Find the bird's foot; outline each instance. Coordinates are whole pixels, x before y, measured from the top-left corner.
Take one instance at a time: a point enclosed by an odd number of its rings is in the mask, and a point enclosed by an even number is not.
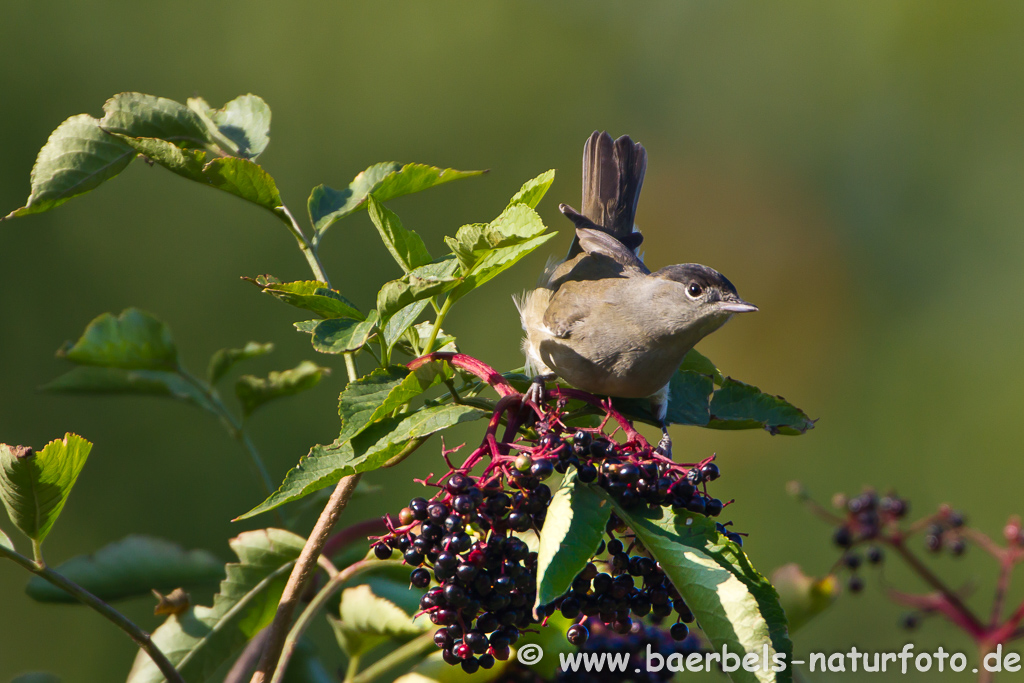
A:
[[[524,394],[524,402],[533,404],[539,407],[547,398],[547,393],[545,385],[546,378],[542,374],[533,378],[530,386]]]
[[[667,428],[663,428],[663,435],[655,451],[668,458],[672,459],[672,440],[668,433]]]

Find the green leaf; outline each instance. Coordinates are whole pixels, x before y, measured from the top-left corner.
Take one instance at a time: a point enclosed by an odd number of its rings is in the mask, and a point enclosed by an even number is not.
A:
[[[715,385],[721,385],[724,379],[722,374],[712,361],[700,353],[695,349],[691,349],[685,356],[679,370],[686,371],[691,371],[712,377],[713,381]]]
[[[815,421],[810,419],[803,411],[789,403],[780,396],[774,396],[761,392],[758,388],[726,377],[711,401],[710,408],[712,417],[709,426],[718,429],[739,429],[762,428],[772,434],[799,435],[813,428]]]
[[[170,397],[189,402],[216,415],[217,410],[200,388],[196,386],[177,373],[157,370],[133,370],[87,366],[81,366],[73,369],[41,387],[45,391],[56,393],[94,395],[116,395],[131,394]]]
[[[340,610],[340,620],[330,619],[331,624],[340,645],[349,657],[362,655],[381,643],[391,639],[405,638],[421,634],[432,627],[428,619],[421,619],[416,622],[406,612],[390,601],[375,595],[369,586],[364,584],[342,591]]]
[[[266,103],[258,96],[248,94],[236,98],[219,109],[213,109],[201,98],[189,98],[186,105],[203,120],[211,137],[215,139],[219,147],[233,156],[254,159],[264,151],[269,143],[269,132],[271,113]]]
[[[462,278],[434,275],[433,273],[448,270],[438,264],[430,264],[413,271],[398,279],[385,283],[378,293],[377,302],[377,310],[381,320],[386,322],[403,309],[419,301],[424,301],[424,307],[429,299],[459,286]]]
[[[249,639],[270,623],[292,567],[306,540],[293,533],[278,529],[263,529],[243,533],[229,542],[240,562],[225,565],[226,575],[211,607],[195,606],[183,614],[170,616],[152,635],[153,641],[175,666],[185,680],[196,682],[209,680],[222,664],[234,658]],[[165,679],[145,652],[139,651],[127,683],[162,683]]]
[[[371,195],[367,196],[367,209],[371,220],[377,229],[385,245],[395,260],[407,274],[418,267],[431,263],[434,259],[429,253],[421,237],[413,231],[405,229],[398,216],[378,201]]]
[[[769,663],[774,653],[785,653],[787,663],[792,659],[792,643],[788,636],[786,618],[775,589],[752,565],[742,549],[719,532],[711,519],[689,513],[675,513],[665,508],[625,511],[600,489],[594,487],[595,492],[612,502],[616,513],[635,533],[637,538],[660,564],[694,614],[701,629],[710,641],[713,649],[721,652],[723,647],[742,658],[745,653],[757,653],[759,660],[767,646]],[[750,672],[741,668],[729,675],[735,683],[769,683],[792,681],[790,668],[778,673],[760,670]]]
[[[349,318],[362,321],[366,318],[355,306],[339,293],[327,287],[325,283],[317,281],[299,281],[284,283],[271,276],[264,276],[243,279],[261,288],[263,292],[300,309],[307,310],[325,319],[338,318]]]
[[[146,137],[132,137],[120,135],[121,139],[138,152],[178,175],[201,184],[232,194],[266,209],[287,225],[291,223],[273,178],[255,162],[237,157],[220,157],[204,150],[182,149],[172,143],[158,138]]]
[[[75,557],[57,566],[55,570],[106,602],[148,594],[154,589],[166,593],[178,587],[188,588],[214,586],[225,577],[222,562],[205,550],[186,551],[178,545],[162,539],[140,535],[132,535],[100,549],[93,554]],[[26,589],[27,594],[35,600],[42,602],[77,603],[76,598],[39,577],[32,577]]]
[[[392,349],[410,327],[420,316],[430,302],[429,298],[424,298],[410,304],[399,310],[387,321],[383,329],[384,339],[388,349]],[[457,260],[448,255],[434,262],[416,269],[415,273],[418,277],[429,278],[451,278],[457,271],[459,266]]]
[[[386,405],[387,399],[391,392],[398,387],[409,373],[408,369],[403,366],[390,366],[386,368],[378,368],[348,384],[342,392],[339,401],[339,412],[342,422],[342,426],[339,441],[344,443],[363,431],[374,421],[383,417],[394,410],[400,404]]]
[[[269,401],[296,394],[312,388],[318,384],[323,376],[330,373],[330,369],[307,360],[292,369],[279,372],[270,372],[267,378],[260,378],[250,375],[241,376],[236,383],[236,394],[242,404],[244,414],[247,418],[258,408]]]
[[[554,181],[556,170],[552,169],[526,182],[522,187],[512,198],[509,203],[509,207],[514,204],[521,203],[535,209]]]
[[[169,142],[180,148],[212,148],[212,140],[207,127],[199,115],[181,103],[165,98],[134,92],[126,92],[115,95],[104,104],[105,117],[99,122],[104,131],[134,138],[158,138]]]
[[[315,325],[310,329],[298,328],[302,331],[312,334],[311,342],[314,349],[322,353],[339,354],[358,350],[364,346],[370,338],[376,328],[377,316],[376,311],[371,311],[366,320],[362,321],[341,318],[313,321]]]
[[[453,169],[441,169],[436,167],[413,163],[403,165],[396,162],[383,162],[371,166],[356,176],[346,189],[338,191],[324,185],[314,188],[308,200],[309,215],[319,237],[336,221],[365,207],[367,196],[372,192],[377,200],[381,202],[397,197],[417,192],[455,180],[480,175],[485,171],[460,171]]]
[[[237,519],[246,519],[293,501],[338,482],[342,478],[358,472],[368,472],[379,468],[403,449],[413,439],[425,437],[460,423],[488,417],[490,413],[470,406],[462,405],[442,405],[423,408],[405,417],[387,418],[375,423],[353,439],[344,442],[340,439],[329,445],[317,445],[288,472],[282,485],[261,504]]]
[[[26,447],[13,447],[0,443],[0,498],[12,522],[27,536],[38,543],[42,543],[59,516],[92,447],[91,443],[76,434],[67,433],[62,440],[54,440],[37,453]]]
[[[214,384],[219,380],[236,364],[242,361],[268,354],[273,351],[274,347],[273,343],[259,343],[250,341],[243,348],[226,348],[216,351],[210,358],[207,374],[210,385]]]
[[[780,602],[785,611],[791,635],[796,631],[835,602],[839,594],[839,584],[834,575],[828,575],[820,579],[806,576],[797,564],[791,563],[780,567],[772,573],[771,582],[780,595]]]
[[[77,364],[128,369],[173,370],[177,369],[177,351],[169,329],[162,321],[147,313],[134,308],[127,308],[118,317],[106,312],[90,322],[80,339],[73,345],[67,344],[57,354]]]
[[[15,550],[13,543],[7,534],[0,528],[0,546],[4,547],[10,550]]]
[[[119,174],[136,157],[136,152],[121,140],[104,132],[99,126],[98,120],[85,113],[67,119],[53,131],[45,145],[40,149],[31,173],[31,190],[25,206],[8,214],[3,220],[50,210],[72,198],[90,191]]]
[[[534,607],[546,605],[567,592],[573,580],[595,553],[601,542],[612,508],[608,501],[595,493],[589,486],[579,483],[574,469],[564,477],[560,487],[552,497],[540,536],[537,565],[537,596]]]
[[[415,357],[422,355],[422,350],[428,341],[433,328],[433,322],[425,321],[407,329],[403,337],[395,345],[408,355]],[[436,350],[440,351],[455,352],[456,348],[455,344],[456,338],[440,329],[435,340]]]

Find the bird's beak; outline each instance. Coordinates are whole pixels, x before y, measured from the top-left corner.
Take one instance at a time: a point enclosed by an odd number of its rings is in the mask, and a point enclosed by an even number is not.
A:
[[[732,313],[736,313],[755,312],[759,310],[757,306],[738,299],[734,301],[722,301],[719,306],[720,310]]]

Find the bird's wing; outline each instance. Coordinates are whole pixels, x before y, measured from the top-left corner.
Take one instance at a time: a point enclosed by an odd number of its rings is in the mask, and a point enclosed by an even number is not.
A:
[[[588,287],[600,287],[601,280],[595,281],[569,281],[561,285],[551,297],[543,316],[543,324],[547,333],[559,339],[565,339],[571,336],[574,327],[584,322],[590,313],[595,302],[594,297],[595,292],[589,290]]]
[[[608,133],[595,131],[585,144],[583,159],[583,194],[582,215],[600,229],[624,243],[634,231],[636,208],[646,169],[647,155],[642,145],[635,143],[627,136],[623,136],[614,141]],[[566,258],[570,259],[583,249],[575,239]]]
[[[622,275],[629,277],[650,274],[649,270],[635,253],[620,241],[602,231],[590,228],[576,228],[576,237],[581,247],[586,254],[594,258],[607,258],[621,265],[623,269]]]

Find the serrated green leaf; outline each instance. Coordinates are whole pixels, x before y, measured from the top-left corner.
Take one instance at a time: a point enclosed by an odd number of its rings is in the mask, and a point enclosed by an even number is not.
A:
[[[271,276],[260,276],[256,278],[241,278],[261,288],[265,292],[284,302],[301,309],[310,311],[324,319],[341,318],[349,318],[362,321],[366,318],[354,305],[339,293],[327,287],[325,283],[317,281],[297,281],[284,283]]]
[[[723,382],[721,388],[714,393],[710,406],[712,419],[708,426],[718,429],[739,429],[762,428],[773,434],[800,435],[813,428],[815,421],[810,419],[803,411],[789,403],[780,396],[773,396],[762,392],[756,387],[726,377]]]
[[[173,370],[177,368],[177,351],[169,329],[164,323],[150,314],[134,308],[127,308],[117,318],[109,313],[104,313],[91,321],[78,341],[59,350],[57,354],[77,364],[128,369]]]
[[[798,565],[791,563],[778,568],[772,573],[771,582],[779,594],[780,602],[784,609],[791,634],[796,631],[835,602],[839,594],[839,585],[835,576],[828,575],[820,579],[806,576]]]
[[[41,451],[33,452],[31,448],[15,447],[0,443],[0,498],[12,522],[21,531],[32,540],[42,543],[58,518],[92,447],[91,443],[76,434],[67,433],[63,439],[51,441]]]
[[[174,398],[190,402],[199,407],[216,414],[217,409],[200,389],[177,373],[157,370],[133,370],[87,366],[75,368],[51,381],[41,388],[45,391],[56,393],[92,395],[147,395]]]
[[[463,278],[462,283],[448,295],[453,301],[458,300],[511,267],[524,257],[555,236],[555,233],[550,233],[513,245],[499,248],[487,253],[474,267],[471,273]]]
[[[382,204],[371,195],[367,196],[367,209],[371,220],[377,229],[385,245],[395,260],[407,274],[418,267],[431,263],[434,259],[429,253],[421,237],[415,232],[406,229],[397,215]]]
[[[433,326],[433,322],[425,321],[408,328],[402,338],[397,341],[396,346],[405,353],[415,358],[421,355],[426,343],[429,339]],[[439,351],[454,352],[456,348],[455,344],[456,338],[440,329],[435,340],[435,349]]]
[[[433,276],[421,277],[414,271],[398,279],[385,283],[378,293],[377,302],[377,310],[381,320],[386,321],[390,320],[396,313],[418,301],[426,301],[433,297],[453,289],[460,285],[462,278],[452,277],[437,277]]]
[[[136,152],[121,140],[104,132],[99,126],[98,120],[85,113],[67,119],[54,130],[38,154],[31,173],[31,190],[25,205],[7,215],[3,220],[50,210],[74,197],[88,192],[116,176],[135,158]]]
[[[418,319],[430,302],[427,297],[402,308],[390,318],[386,322],[383,329],[385,343],[390,351],[402,337],[407,329]],[[430,264],[416,268],[415,273],[421,277],[448,278],[454,276],[459,267],[457,260],[450,256],[446,256]]]
[[[374,594],[370,587],[366,584],[342,590],[339,614],[340,620],[331,619],[331,624],[340,645],[349,657],[360,656],[386,640],[414,636],[432,628],[428,620],[420,619],[417,623],[403,610],[393,603]]]
[[[331,444],[315,446],[288,472],[282,485],[261,504],[237,519],[246,519],[293,501],[336,483],[344,476],[377,469],[402,450],[412,439],[425,437],[457,424],[487,417],[490,413],[470,406],[462,405],[443,405],[423,408],[405,417],[387,418],[375,423],[353,439],[342,443],[340,439]]]
[[[363,347],[370,338],[376,328],[377,318],[376,311],[371,311],[366,320],[360,321],[343,318],[338,318],[316,321],[316,325],[309,331],[312,335],[311,343],[314,349],[322,353],[337,354],[355,351]]]
[[[715,385],[721,385],[723,381],[723,376],[719,370],[710,359],[704,356],[695,349],[691,349],[684,358],[679,370],[686,371],[691,371],[706,375],[711,376]]]
[[[221,665],[235,657],[247,641],[271,621],[293,564],[301,552],[305,539],[293,533],[278,529],[263,529],[243,533],[228,542],[240,561],[225,566],[226,576],[211,607],[196,606],[181,615],[171,615],[152,635],[153,641],[187,681],[204,681],[209,679]],[[162,683],[165,679],[145,652],[139,651],[126,683]]]
[[[769,662],[775,653],[784,653],[788,663],[792,658],[792,644],[788,635],[786,617],[774,588],[752,565],[741,548],[718,532],[712,519],[689,513],[675,513],[666,508],[624,510],[601,489],[594,487],[594,491],[611,502],[616,512],[662,567],[696,617],[699,626],[712,644],[712,649],[721,652],[724,647],[742,659],[745,653],[757,653],[759,660],[767,646]],[[752,672],[740,668],[729,675],[735,683],[784,683],[793,680],[790,668],[779,672],[759,670]]]
[[[346,189],[338,190],[322,185],[313,189],[308,201],[309,215],[319,237],[330,225],[344,217],[365,207],[367,196],[372,192],[377,200],[382,202],[397,197],[417,192],[458,179],[480,175],[485,171],[460,171],[453,169],[441,169],[436,167],[413,163],[403,165],[396,162],[383,162],[371,166],[356,176]]]
[[[134,138],[158,138],[169,142],[180,148],[212,148],[212,140],[207,127],[197,113],[181,103],[165,98],[134,92],[124,92],[111,97],[104,105],[105,116],[99,122],[104,131]]]
[[[243,348],[225,348],[217,351],[211,356],[207,374],[210,384],[214,384],[224,376],[233,366],[242,361],[268,354],[273,351],[274,347],[273,343],[259,343],[250,341]]]
[[[160,138],[119,136],[122,140],[138,152],[178,175],[206,186],[226,192],[266,209],[287,225],[291,224],[274,180],[262,167],[248,159],[230,156],[220,157],[202,149],[183,149]]]
[[[267,402],[299,393],[312,388],[318,384],[323,376],[330,373],[329,368],[319,366],[307,359],[293,369],[277,372],[272,372],[265,378],[260,378],[250,375],[241,376],[236,383],[236,395],[242,404],[244,414],[247,418],[258,408]]]
[[[554,181],[555,175],[555,170],[551,169],[526,182],[510,201],[509,206],[514,204],[521,203],[535,209]]]
[[[206,550],[187,551],[175,544],[162,539],[140,535],[132,535],[104,547],[92,554],[75,557],[57,566],[55,570],[106,602],[148,594],[153,590],[168,592],[178,587],[189,589],[215,585],[224,578],[223,563]],[[27,594],[35,600],[42,602],[76,603],[77,599],[39,577],[33,577],[26,588]]]
[[[605,526],[611,514],[612,507],[606,499],[598,495],[589,486],[579,483],[574,469],[563,478],[561,485],[552,498],[540,534],[537,564],[537,596],[534,607],[546,605],[567,592],[573,580],[595,553],[605,532]]]
[[[247,94],[236,98],[226,104],[220,109],[213,109],[201,97],[187,99],[187,106],[199,116],[206,125],[209,133],[216,141],[219,147],[233,156],[254,159],[264,151],[269,143],[269,131],[271,119],[271,112],[267,104],[257,95]]]
[[[409,372],[407,368],[395,365],[384,368],[378,368],[348,384],[340,395],[339,406],[339,415],[342,421],[342,425],[339,442],[349,441],[364,430],[375,420],[383,417],[397,406],[385,410],[384,405],[391,392],[400,385]]]

